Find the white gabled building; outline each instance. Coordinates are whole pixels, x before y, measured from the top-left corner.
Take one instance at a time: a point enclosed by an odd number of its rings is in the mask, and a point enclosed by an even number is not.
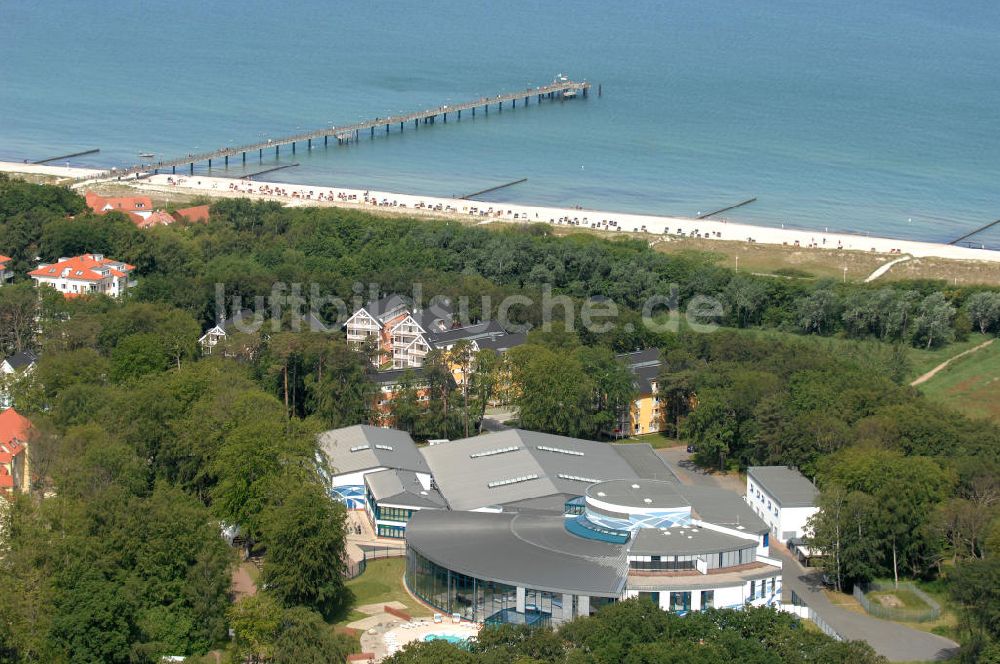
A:
[[[817,502],[819,490],[797,470],[784,466],[748,467],[745,500],[759,517],[767,524],[774,537],[784,543],[793,538],[801,538],[809,533],[807,525],[808,520],[818,511]]]
[[[126,263],[109,259],[100,254],[86,254],[69,258],[60,258],[55,264],[43,264],[28,274],[39,285],[49,285],[66,297],[76,297],[81,295],[101,293],[113,297],[121,297],[133,283],[128,279],[135,267]]]

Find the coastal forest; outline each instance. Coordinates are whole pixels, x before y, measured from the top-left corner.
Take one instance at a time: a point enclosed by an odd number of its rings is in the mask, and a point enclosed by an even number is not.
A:
[[[664,362],[657,383],[665,437],[691,445],[699,465],[724,472],[770,463],[797,466],[821,488],[814,544],[828,553],[823,563],[836,589],[876,579],[914,579],[941,589],[961,618],[951,636],[962,641],[965,661],[1000,661],[1000,431],[997,420],[969,417],[911,387],[916,359],[1000,335],[1000,291],[933,281],[868,284],[735,273],[698,254],[659,254],[642,241],[581,235],[558,237],[539,225],[496,228],[234,199],[213,202],[210,221],[141,230],[121,214],[91,215],[80,196],[64,188],[26,183],[0,175],[0,253],[11,256],[15,281],[0,288],[0,358],[29,349],[40,357],[33,373],[6,386],[18,411],[33,421],[32,491],[9,501],[0,531],[0,662],[155,662],[165,655],[198,655],[221,649],[236,662],[341,662],[357,643],[329,627],[351,610],[352,596],[344,580],[345,512],[326,492],[314,434],[333,427],[390,420],[419,439],[474,436],[489,403],[509,404],[525,428],[604,439],[636,395],[632,379],[615,354],[658,347]],[[865,645],[837,643],[771,611],[713,612],[678,619],[641,602],[624,602],[553,632],[510,629],[485,632],[471,653],[438,642],[406,649],[392,662],[523,662],[782,661],[878,661]],[[412,294],[416,283],[423,294],[466,303],[471,321],[495,317],[498,304],[515,298],[504,324],[530,330],[525,343],[503,354],[432,353],[420,378],[427,395],[418,395],[417,376],[408,374],[387,412],[376,407],[378,388],[369,358],[345,342],[340,305],[375,295]],[[34,286],[25,274],[40,262],[89,252],[135,264],[137,284],[121,301],[99,296],[69,299]],[[255,307],[268,321],[259,332],[233,334],[222,351],[204,356],[197,340],[220,316]],[[262,561],[258,595],[234,602],[229,590],[233,565],[248,553]],[[298,298],[312,302],[324,332],[297,324]],[[464,386],[454,385],[449,367],[463,362],[477,368]],[[617,309],[595,326],[586,311]],[[220,523],[240,534],[227,542]]]

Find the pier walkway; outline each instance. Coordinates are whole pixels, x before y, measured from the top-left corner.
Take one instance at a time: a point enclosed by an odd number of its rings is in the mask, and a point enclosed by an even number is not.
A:
[[[491,106],[495,106],[498,112],[502,112],[504,105],[509,103],[511,108],[516,108],[519,100],[526,106],[533,97],[540,103],[544,99],[567,99],[575,97],[578,93],[586,97],[591,86],[589,82],[564,81],[560,80],[549,85],[478,99],[454,105],[443,105],[435,108],[382,118],[378,117],[344,126],[331,126],[307,132],[234,147],[221,147],[217,150],[151,163],[139,164],[123,169],[115,169],[102,174],[106,178],[146,174],[156,174],[167,169],[176,174],[177,167],[188,167],[189,172],[193,173],[195,163],[206,162],[210,169],[214,161],[222,160],[227,167],[231,158],[239,158],[244,165],[248,155],[258,151],[258,159],[263,160],[265,150],[273,150],[276,157],[280,155],[280,148],[289,145],[294,156],[297,143],[306,143],[307,149],[312,149],[313,141],[322,139],[325,147],[331,137],[343,144],[358,140],[366,132],[372,139],[377,131],[389,133],[391,128],[397,124],[401,132],[411,121],[416,129],[420,123],[431,124],[440,118],[447,123],[449,113],[459,121],[464,110],[475,116],[477,109],[488,115]]]

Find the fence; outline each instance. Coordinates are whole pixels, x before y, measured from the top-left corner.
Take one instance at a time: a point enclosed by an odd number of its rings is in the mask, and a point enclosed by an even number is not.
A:
[[[877,591],[897,592],[897,587],[892,583],[874,581],[867,585],[856,584],[853,589],[853,596],[862,606],[868,614],[881,618],[895,621],[910,622],[924,622],[936,619],[940,616],[941,608],[939,604],[928,595],[910,582],[903,582],[899,584],[898,589],[914,595],[924,603],[927,608],[907,608],[886,606],[868,596],[868,592]]]
[[[824,633],[838,641],[843,641],[844,639],[835,629],[824,620],[795,593],[795,591],[791,591],[791,604],[786,604],[780,605],[781,610],[791,613],[808,620],[812,622]]]
[[[378,545],[362,545],[364,556],[363,560],[355,561],[350,561],[346,564],[344,577],[348,580],[355,578],[361,575],[366,569],[368,561],[372,560],[399,557],[404,557],[406,553],[405,545],[396,546]]]

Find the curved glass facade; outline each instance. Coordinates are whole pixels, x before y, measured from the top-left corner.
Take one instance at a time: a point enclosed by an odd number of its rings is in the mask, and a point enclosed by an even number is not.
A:
[[[486,624],[507,623],[547,624],[554,612],[561,616],[561,595],[544,591],[525,589],[525,612],[517,612],[517,587],[464,575],[440,566],[424,557],[412,548],[408,548],[407,555],[406,585],[414,595],[446,614],[459,614],[463,619]]]

